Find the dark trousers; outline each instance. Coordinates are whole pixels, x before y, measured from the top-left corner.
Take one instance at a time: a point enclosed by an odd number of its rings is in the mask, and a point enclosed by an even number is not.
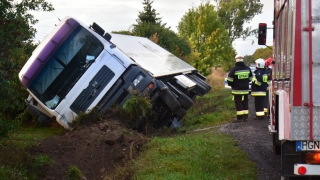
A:
[[[269,90],[268,92],[267,90],[266,95],[264,99],[264,110],[265,116],[269,116],[270,113],[270,109],[269,104],[270,106],[269,97]]]
[[[266,96],[255,96],[255,105],[256,117],[261,118],[263,118],[265,114],[264,115],[265,99]]]
[[[236,112],[237,116],[237,120],[241,120],[249,118],[248,117],[249,110],[248,109],[248,94],[244,94],[246,95],[234,95],[234,100],[237,113]]]

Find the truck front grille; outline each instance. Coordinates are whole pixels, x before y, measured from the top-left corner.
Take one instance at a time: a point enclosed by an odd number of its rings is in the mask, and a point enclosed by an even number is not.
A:
[[[90,82],[87,88],[83,90],[76,100],[73,103],[70,107],[70,109],[76,113],[85,112],[92,103],[106,86],[111,80],[114,76],[115,75],[113,71],[106,66],[103,66],[96,75]]]

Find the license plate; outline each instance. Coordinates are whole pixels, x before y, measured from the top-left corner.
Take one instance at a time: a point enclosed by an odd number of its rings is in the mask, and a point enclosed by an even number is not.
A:
[[[299,151],[319,151],[320,149],[320,141],[297,141],[296,144],[296,150]]]

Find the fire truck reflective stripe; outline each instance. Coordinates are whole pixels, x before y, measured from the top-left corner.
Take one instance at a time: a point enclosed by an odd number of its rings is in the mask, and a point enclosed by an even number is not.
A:
[[[296,1],[296,13],[297,15],[295,19],[296,20],[295,25],[296,25],[295,29],[294,46],[294,57],[293,61],[294,67],[293,72],[293,88],[292,92],[296,93],[295,94],[293,100],[293,106],[302,106],[302,57],[302,45],[301,47],[302,41],[302,36],[301,32],[302,26],[301,18],[302,10],[302,1]]]

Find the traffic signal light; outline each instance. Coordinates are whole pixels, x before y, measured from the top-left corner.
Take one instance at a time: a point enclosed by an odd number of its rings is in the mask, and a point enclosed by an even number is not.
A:
[[[258,45],[266,45],[267,28],[267,24],[265,23],[259,23],[258,34]]]

